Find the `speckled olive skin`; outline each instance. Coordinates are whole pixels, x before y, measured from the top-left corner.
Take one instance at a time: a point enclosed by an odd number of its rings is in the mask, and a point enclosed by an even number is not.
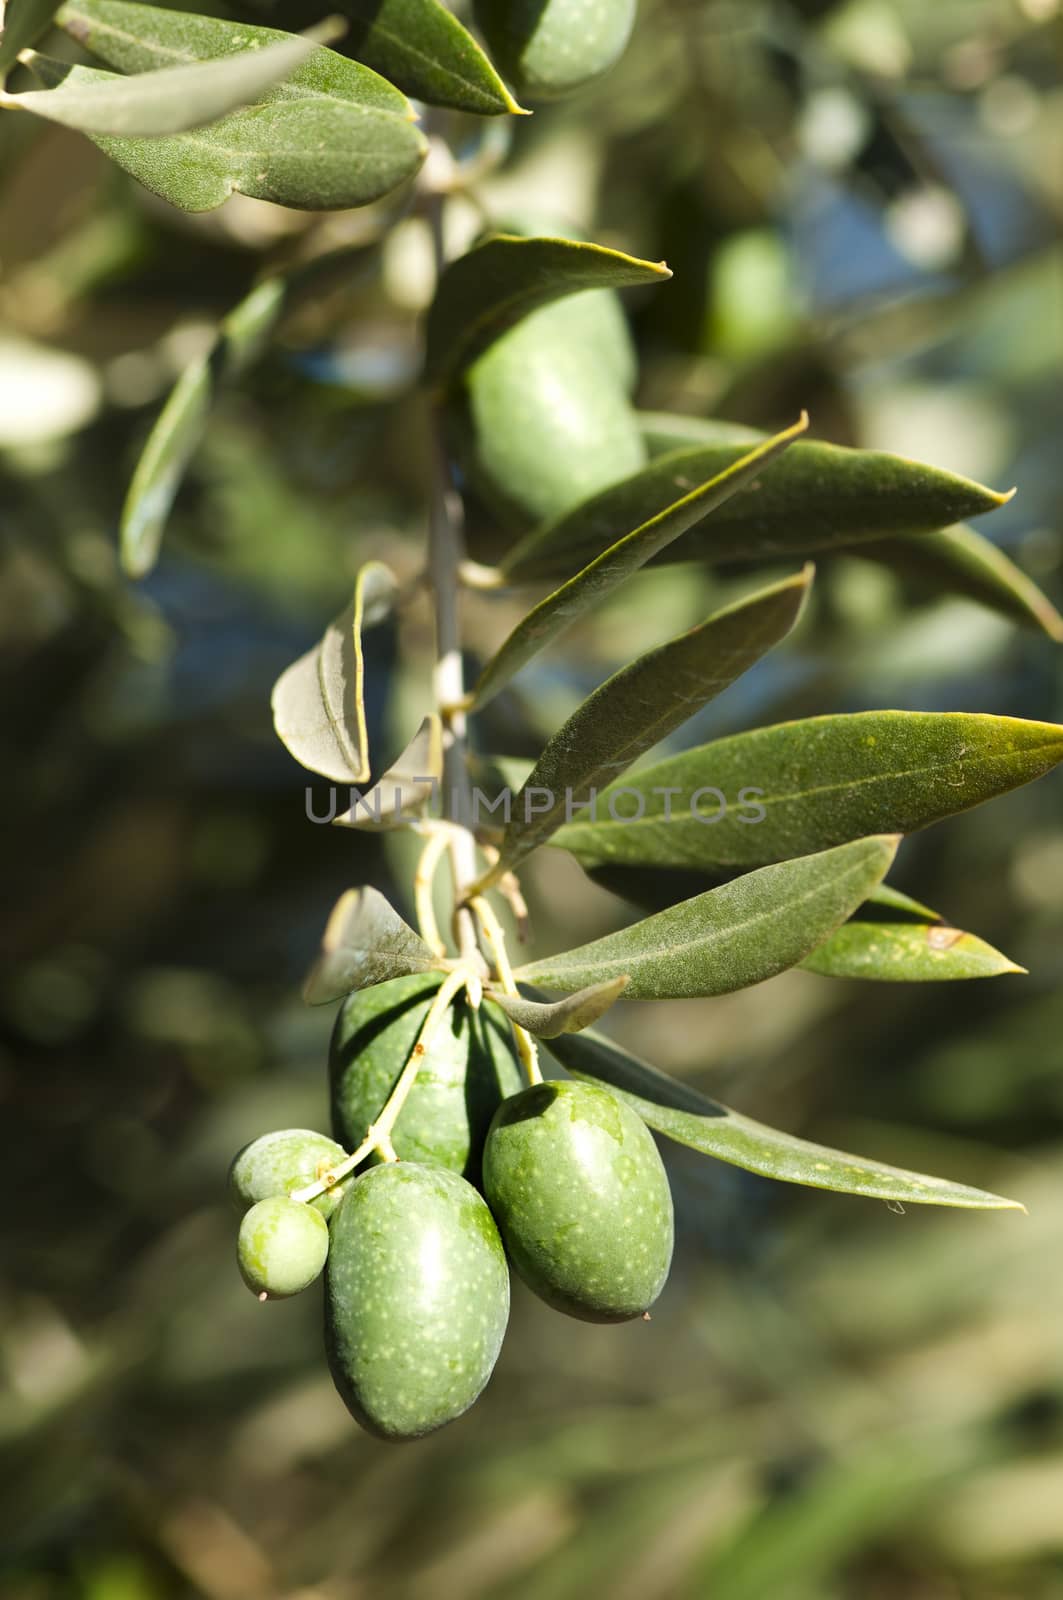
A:
[[[497,1360],[509,1316],[509,1278],[505,1255],[494,1221],[481,1196],[459,1175],[441,1168],[401,1162],[371,1168],[354,1183],[334,1217],[326,1281],[326,1351],[336,1387],[354,1417],[369,1431],[387,1440],[413,1440],[464,1414],[482,1392]]]
[[[627,46],[635,20],[636,0],[475,0],[473,12],[497,66],[520,96],[530,99],[554,99],[575,91],[613,66]]]
[[[494,1118],[484,1151],[484,1190],[513,1263],[528,1285],[553,1307],[587,1321],[614,1322],[636,1317],[655,1302],[667,1278],[673,1247],[673,1209],[667,1177],[652,1136],[637,1116],[604,1088],[580,1083],[548,1082],[527,1089],[505,1103]]]
[[[323,1269],[329,1250],[329,1229],[324,1217],[309,1205],[275,1195],[259,1201],[247,1211],[241,1223],[238,1239],[238,1264],[245,1283],[256,1294],[265,1294],[270,1298],[282,1298],[297,1294],[314,1282]]]
[[[325,1135],[312,1130],[300,1129],[284,1129],[268,1133],[254,1140],[242,1149],[232,1163],[229,1176],[229,1193],[237,1209],[243,1211],[268,1196],[287,1195],[316,1181],[330,1168],[342,1162],[346,1153],[342,1146]],[[329,1217],[338,1205],[349,1179],[318,1197],[311,1203],[325,1218]]]
[[[508,1020],[497,1007],[486,1001],[477,1013],[460,1000],[437,1030],[391,1136],[399,1159],[443,1166],[478,1182],[482,1147],[492,1115],[503,1099],[520,1087],[522,1076]],[[378,1116],[409,1056],[442,978],[434,973],[404,977],[351,994],[338,1012],[330,1049],[330,1078],[333,1127],[337,1137],[353,1149],[361,1143],[371,1122]]]

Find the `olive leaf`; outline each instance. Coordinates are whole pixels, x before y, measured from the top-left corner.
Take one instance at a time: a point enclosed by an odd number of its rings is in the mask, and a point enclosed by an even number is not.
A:
[[[301,36],[281,35],[271,44],[246,48],[217,59],[161,68],[127,77],[88,77],[71,74],[56,88],[3,97],[2,102],[88,134],[156,138],[203,127],[258,99],[270,88],[307,61],[316,46],[337,36],[336,26],[325,23]]]
[[[501,844],[499,860],[489,875],[492,880],[509,870],[553,833],[572,812],[573,800],[591,801],[601,780],[614,780],[640,756],[727,687],[789,632],[800,614],[814,571],[810,566],[797,575],[759,591],[714,614],[697,627],[634,660],[591,694],[548,742],[512,806]]]
[[[976,935],[945,925],[940,919],[919,922],[900,914],[891,919],[858,915],[843,924],[800,964],[804,969],[826,976],[890,982],[950,981],[1022,973],[1026,971]]]
[[[751,493],[738,497],[696,526],[668,559],[695,559],[712,563],[804,555],[900,535],[922,534],[999,507],[1012,498],[954,474],[884,452],[855,450],[814,441],[800,441]],[[689,445],[656,458],[640,472],[605,490],[530,534],[515,547],[502,565],[508,580],[558,578],[574,572],[614,541],[617,527],[632,526],[655,517],[696,484],[737,464],[749,450],[749,442],[735,441]]]
[[[402,753],[368,793],[359,797],[349,810],[333,819],[337,825],[362,829],[383,829],[400,825],[423,808],[431,799],[443,778],[442,726],[439,716],[433,712],[424,718],[417,732]]]
[[[627,975],[622,976],[582,989],[560,1001],[544,1003],[521,995],[510,995],[492,991],[492,999],[517,1024],[540,1038],[553,1039],[560,1035],[580,1031],[599,1019],[622,995],[628,984]]]
[[[900,1203],[934,1204],[973,1209],[1025,1209],[1020,1203],[974,1188],[837,1151],[763,1125],[673,1079],[597,1033],[588,1032],[551,1042],[551,1051],[571,1076],[604,1083],[655,1131],[679,1143],[746,1170],[782,1181]]]
[[[805,413],[796,424],[739,456],[723,471],[689,487],[683,495],[604,550],[593,561],[533,608],[518,624],[484,668],[470,695],[471,708],[482,709],[505,685],[515,673],[578,618],[711,511],[723,505],[761,473],[766,465],[782,455],[809,424]]]
[[[352,54],[417,100],[480,115],[524,114],[477,41],[440,0],[338,0],[332,8],[351,21],[352,26],[346,42]]]
[[[503,333],[535,309],[564,296],[591,288],[616,288],[668,279],[672,275],[664,263],[652,263],[594,244],[553,237],[523,237],[496,232],[449,265],[442,274],[427,318],[425,380],[433,386],[444,382],[469,363]]]
[[[1063,642],[1063,617],[1048,597],[1003,551],[974,529],[960,525],[917,537],[904,537],[861,545],[855,554],[926,582],[935,590],[967,597],[997,612],[1040,630],[1057,642]]]
[[[393,605],[398,585],[390,569],[378,562],[369,562],[358,571],[352,603],[329,626],[320,642],[283,673],[273,688],[271,700],[275,731],[294,758],[311,771],[340,783],[362,784],[371,776],[364,708],[364,666],[361,637],[362,630],[384,619]]]
[[[584,867],[624,865],[724,869],[751,867],[830,847],[870,833],[915,831],[1034,780],[1063,761],[1063,725],[978,714],[871,711],[798,720],[737,734],[682,752],[635,774],[625,783],[622,804],[627,820],[615,820],[609,812],[610,788],[598,796],[596,818],[565,823],[551,842],[572,852]],[[691,803],[698,791],[713,794],[712,802]]]
[[[333,908],[323,936],[320,953],[304,984],[303,995],[308,1004],[327,1004],[351,992],[407,975],[433,970],[440,965],[432,951],[374,887],[365,887],[346,891]]]
[[[755,984],[799,963],[854,911],[888,870],[900,841],[895,835],[862,839],[840,847],[760,869],[580,947],[523,966],[514,973],[517,980],[569,992],[626,973],[630,979],[626,999],[659,999],[717,995]]]
[[[14,63],[22,50],[34,44],[49,26],[59,7],[60,0],[7,0],[6,8],[0,8],[0,75],[6,72]]]
[[[366,204],[394,188],[418,170],[428,144],[414,125],[412,107],[397,89],[366,67],[320,46],[280,83],[266,90],[257,103],[236,111],[207,128],[155,139],[90,135],[105,154],[163,199],[189,212],[213,209],[235,192],[303,209],[329,209]],[[115,0],[96,0],[90,15],[79,7],[65,6],[59,20],[98,57],[125,73],[140,73],[171,65],[210,60],[293,37],[279,31]],[[47,83],[85,84],[114,81],[112,74],[93,68],[73,67],[38,56],[32,61],[36,75]]]

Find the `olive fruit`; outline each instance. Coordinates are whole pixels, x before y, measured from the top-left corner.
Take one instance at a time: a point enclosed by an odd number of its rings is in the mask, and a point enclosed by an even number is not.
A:
[[[509,1022],[498,1007],[486,1000],[476,1012],[463,1001],[452,1007],[434,1033],[416,1079],[390,1136],[399,1159],[442,1166],[478,1181],[483,1141],[492,1116],[503,1099],[521,1086],[522,1076]],[[333,1131],[352,1149],[358,1146],[380,1113],[408,1059],[441,981],[439,973],[409,975],[350,994],[338,1013],[329,1050]]]
[[[272,1298],[291,1296],[308,1287],[322,1272],[329,1250],[329,1229],[324,1217],[311,1206],[280,1195],[273,1195],[259,1201],[248,1210],[241,1221],[238,1239],[238,1264],[245,1283],[255,1294]]]
[[[499,69],[522,97],[548,99],[564,96],[604,73],[617,61],[627,45],[635,19],[636,0],[474,0],[474,14]]]
[[[345,1149],[325,1135],[307,1129],[284,1129],[268,1133],[254,1140],[242,1149],[232,1163],[229,1176],[230,1193],[239,1210],[244,1210],[268,1196],[287,1195],[314,1182],[345,1159]],[[326,1217],[332,1214],[341,1199],[345,1184],[340,1183],[316,1198],[311,1204]]]
[[[454,1171],[399,1161],[370,1169],[352,1185],[334,1216],[326,1281],[326,1348],[334,1382],[348,1409],[363,1426],[380,1437],[397,1440],[420,1437],[463,1414],[483,1390],[497,1361],[509,1315],[509,1280],[504,1251],[493,1218],[480,1194]]]
[[[515,1268],[530,1287],[553,1307],[588,1321],[620,1321],[639,1315],[655,1302],[667,1278],[673,1248],[673,1209],[667,1177],[651,1133],[635,1114],[605,1088],[590,1084],[550,1081],[530,1087],[504,1103],[494,1117],[484,1150],[484,1191]]]

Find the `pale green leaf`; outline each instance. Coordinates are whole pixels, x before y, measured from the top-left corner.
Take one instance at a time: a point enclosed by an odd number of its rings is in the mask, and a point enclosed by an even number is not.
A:
[[[203,127],[254,101],[308,60],[317,45],[336,36],[336,27],[324,24],[301,37],[280,35],[272,44],[256,45],[223,58],[164,68],[131,76],[89,79],[71,74],[56,88],[0,97],[0,102],[89,134],[156,138]]]
[[[763,589],[712,615],[701,625],[638,658],[596,689],[549,741],[512,806],[501,844],[499,861],[488,876],[492,881],[515,865],[553,833],[572,812],[573,802],[589,802],[601,782],[612,784],[634,761],[727,687],[791,630],[799,616],[814,570],[808,566],[801,574]]]
[[[492,992],[492,998],[514,1022],[540,1038],[553,1039],[561,1035],[580,1031],[599,1019],[622,995],[628,983],[626,975],[581,990],[559,1001],[546,1003],[522,996]]]
[[[363,629],[383,620],[393,606],[398,586],[392,571],[379,562],[369,562],[359,570],[351,604],[329,626],[319,644],[288,668],[275,683],[271,700],[275,731],[295,759],[308,769],[338,783],[361,785],[371,775],[364,705]]]
[[[660,999],[723,994],[755,984],[799,963],[855,910],[889,869],[899,841],[896,837],[871,837],[833,849],[760,869],[578,948],[525,965],[515,972],[516,980],[568,992],[624,974],[630,978],[626,999]]]
[[[973,1209],[1024,1209],[1020,1203],[958,1183],[897,1168],[815,1144],[761,1124],[671,1078],[600,1035],[588,1032],[551,1042],[551,1051],[572,1076],[604,1083],[657,1132],[684,1145],[751,1172],[782,1181],[899,1203],[934,1204]]]
[[[480,709],[503,688],[516,672],[584,613],[710,512],[725,504],[787,450],[809,423],[805,415],[793,426],[742,455],[721,473],[688,487],[683,496],[610,545],[589,564],[532,609],[515,628],[483,670],[468,701],[473,708]]]
[[[442,726],[437,713],[430,713],[423,721],[410,743],[369,792],[362,796],[344,813],[334,818],[338,826],[375,830],[401,825],[422,810],[430,802],[443,778]]]
[[[552,843],[571,851],[584,867],[631,866],[683,867],[705,871],[741,869],[819,850],[872,833],[910,833],[1040,777],[1063,760],[1063,726],[981,714],[872,711],[787,722],[731,736],[682,752],[635,774],[624,784],[645,802],[641,816],[616,822],[608,811],[609,789],[597,798],[596,820],[573,820],[555,834]],[[620,803],[629,814],[637,805],[627,793]]]
[[[498,337],[532,311],[566,295],[593,288],[616,288],[665,280],[672,275],[664,263],[651,263],[598,245],[561,238],[516,236],[498,233],[487,238],[445,268],[427,318],[425,378],[431,385],[439,384],[470,363]]]
[[[323,936],[320,953],[305,983],[302,996],[310,1004],[325,1004],[353,991],[410,974],[430,971],[440,965],[432,951],[405,922],[377,890],[367,887],[346,891],[332,911]]]
[[[918,922],[905,915],[874,917],[858,913],[805,959],[801,966],[819,975],[887,982],[930,982],[992,977],[1026,971],[983,940],[970,933],[946,925],[939,920]]]

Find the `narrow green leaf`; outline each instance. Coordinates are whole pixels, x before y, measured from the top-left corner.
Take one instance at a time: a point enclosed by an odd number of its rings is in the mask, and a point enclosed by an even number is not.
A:
[[[517,236],[498,233],[488,237],[445,269],[427,318],[425,379],[432,385],[440,384],[473,360],[499,336],[532,311],[566,295],[593,288],[615,288],[664,280],[672,276],[665,264],[647,262],[605,247],[562,238]]]
[[[818,1145],[763,1125],[669,1077],[597,1033],[587,1032],[551,1042],[551,1051],[570,1075],[604,1083],[655,1131],[675,1141],[746,1170],[782,1181],[900,1203],[936,1204],[973,1209],[1025,1209],[1020,1203],[957,1183],[893,1167]]]
[[[287,279],[277,277],[264,280],[222,321],[213,350],[186,367],[166,401],[142,451],[123,506],[120,526],[121,556],[124,569],[132,577],[143,577],[156,564],[163,531],[187,465],[202,438],[218,381],[237,376],[258,357],[283,310],[288,289]]]
[[[492,998],[514,1022],[540,1038],[553,1039],[561,1035],[580,1031],[599,1019],[622,995],[629,982],[626,975],[583,989],[558,1002],[544,1003],[519,995],[513,996],[492,992]]]
[[[477,41],[439,0],[337,0],[334,9],[353,23],[346,41],[353,55],[390,80],[414,99],[479,115],[524,114]]]
[[[377,890],[367,887],[347,891],[335,905],[324,932],[320,954],[305,982],[303,996],[309,1004],[326,1004],[352,991],[410,974],[432,970],[440,965],[432,951],[404,921]]]
[[[684,495],[605,549],[597,558],[533,608],[520,622],[484,668],[468,701],[473,708],[480,709],[532,658],[578,618],[711,511],[722,506],[787,450],[808,425],[806,414],[795,425],[742,455],[722,472],[687,489]]]
[[[494,880],[536,848],[572,814],[573,802],[590,802],[600,782],[616,780],[634,761],[727,687],[788,633],[798,618],[813,575],[811,565],[796,576],[763,589],[710,616],[703,624],[638,658],[596,689],[549,741],[514,803],[502,840],[499,861],[488,876]]]
[[[704,870],[746,868],[818,850],[875,832],[910,833],[1042,776],[1063,760],[1063,726],[980,714],[873,711],[801,720],[749,731],[688,750],[631,776],[621,802],[630,819],[618,822],[609,812],[610,789],[598,797],[595,820],[575,820],[558,831],[552,842],[572,852],[584,867],[625,865],[687,867]],[[630,817],[637,804],[626,791],[631,789],[645,804],[639,817]]]
[[[526,965],[515,972],[517,980],[567,992],[626,973],[630,978],[626,999],[657,999],[717,995],[755,984],[799,963],[855,910],[889,869],[899,841],[896,837],[874,837],[758,870],[581,947]]]
[[[164,68],[131,76],[88,79],[71,75],[57,88],[0,97],[0,102],[89,134],[156,138],[206,126],[259,99],[270,88],[307,61],[318,44],[337,35],[335,26],[323,25],[301,37],[280,35],[272,44],[251,47],[219,59]]]
[[[1039,629],[1056,642],[1063,642],[1063,617],[1043,591],[1002,550],[972,528],[957,526],[917,537],[900,538],[863,545],[854,553],[892,568],[904,575],[910,574],[932,586],[933,590],[964,596],[1002,614]]]
[[[424,718],[418,731],[405,749],[374,787],[346,812],[333,819],[338,826],[374,830],[399,826],[425,808],[438,788],[443,776],[442,726],[438,715],[433,712]]]
[[[364,706],[364,666],[361,637],[363,629],[384,619],[392,607],[398,588],[394,574],[380,562],[369,562],[358,571],[352,603],[329,626],[319,644],[288,668],[274,684],[271,701],[275,731],[295,759],[308,769],[341,784],[361,784],[371,776]]]
[[[0,75],[6,72],[14,63],[22,50],[36,43],[51,23],[59,7],[60,0],[8,0],[0,18]]]
[[[413,111],[403,95],[369,68],[321,47],[282,82],[265,91],[258,103],[235,112],[206,129],[150,140],[91,135],[109,157],[163,199],[187,211],[216,208],[234,191],[303,209],[331,209],[366,204],[391,190],[415,173],[427,150],[427,142],[413,124]],[[177,64],[211,60],[292,37],[277,30],[251,27],[193,14],[113,0],[64,6],[60,19],[67,30],[97,56],[121,72],[135,74]],[[36,56],[33,69],[44,82],[74,84],[110,81],[111,75],[93,68],[68,66]]]
[[[1003,505],[1009,498],[962,477],[898,456],[844,448],[815,441],[801,441],[788,452],[785,460],[751,490],[697,525],[668,559],[695,559],[712,563],[805,555],[899,535],[923,534]],[[510,580],[556,578],[573,572],[614,541],[617,527],[629,527],[654,517],[693,486],[737,463],[749,449],[747,441],[718,442],[683,447],[652,460],[646,468],[528,535],[507,557],[503,570]]]
[[[907,916],[894,914],[893,919],[856,914],[804,960],[803,968],[825,976],[863,979],[884,982],[929,982],[991,977],[1026,971],[978,937],[935,920],[918,922]]]
[[[891,914],[889,920],[913,920],[917,922],[939,923],[944,920],[941,915],[919,901],[886,883],[880,883],[872,892],[858,914],[878,915]]]

